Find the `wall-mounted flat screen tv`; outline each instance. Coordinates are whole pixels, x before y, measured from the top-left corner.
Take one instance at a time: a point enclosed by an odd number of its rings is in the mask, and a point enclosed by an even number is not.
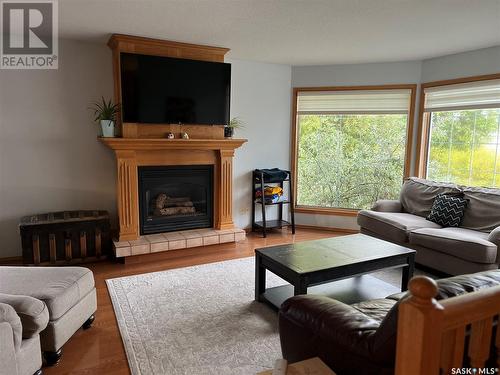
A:
[[[226,63],[211,62],[136,54],[122,53],[120,57],[121,63],[121,79],[123,122],[134,123],[186,124],[222,125],[229,123],[231,65]]]

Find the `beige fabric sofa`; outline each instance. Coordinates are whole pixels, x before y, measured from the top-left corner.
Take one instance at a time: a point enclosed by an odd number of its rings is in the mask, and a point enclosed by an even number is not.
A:
[[[24,375],[41,374],[42,360],[40,345],[40,338],[39,333],[47,326],[49,319],[48,310],[43,302],[32,297],[0,294],[0,374],[4,375]]]
[[[371,210],[363,210],[359,212],[357,220],[361,228],[361,232],[370,235],[412,248],[417,251],[416,262],[451,275],[471,273],[498,268],[498,264],[500,260],[498,249],[500,242],[500,189],[494,189],[469,187],[431,181],[412,177],[405,180],[399,200],[386,200],[378,201]],[[425,219],[431,209],[435,197],[441,193],[461,193],[469,200],[461,225],[455,228],[444,228]]]
[[[80,327],[87,328],[92,324],[97,307],[96,292],[93,274],[89,269],[82,267],[25,267],[3,266],[0,270],[0,293],[21,296],[30,296],[42,303],[46,308],[49,319],[47,326],[40,334],[41,347],[47,364],[52,365],[58,361],[62,353],[61,348]]]

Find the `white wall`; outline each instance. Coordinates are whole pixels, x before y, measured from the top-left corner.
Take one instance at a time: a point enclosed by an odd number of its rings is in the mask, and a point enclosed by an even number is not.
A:
[[[89,103],[103,95],[109,98],[112,94],[112,76],[111,53],[107,46],[62,40],[60,44],[59,70],[0,70],[0,257],[19,256],[21,251],[17,226],[21,216],[49,211],[96,208],[108,210],[115,216],[115,164],[112,152],[96,140],[97,128],[92,122],[88,109]]]
[[[0,70],[0,257],[16,256],[21,254],[17,224],[21,216],[45,211],[100,208],[109,210],[116,225],[115,168],[114,153],[96,140],[97,128],[91,121],[88,104],[102,95],[112,97],[111,53],[105,45],[63,40],[60,44],[59,71],[18,71]],[[234,163],[234,219],[239,228],[250,225],[250,209],[251,205],[250,182],[251,171],[256,168],[274,167],[289,168],[290,150],[290,95],[292,86],[367,85],[402,83],[410,83],[500,72],[500,46],[491,48],[428,60],[394,63],[297,67],[232,60],[232,83],[231,116],[241,117],[247,124],[245,129],[236,131],[236,137],[247,138],[249,142],[236,151]],[[356,229],[354,218],[299,214],[297,223]]]
[[[382,63],[339,65],[315,66],[296,66],[292,67],[292,87],[336,86],[395,84],[416,83],[420,82],[421,72],[421,61],[410,61],[408,62]]]
[[[423,61],[422,68],[422,82],[426,82],[464,77],[489,74],[500,73],[500,46],[494,47],[456,54],[430,59]]]
[[[249,226],[251,221],[251,173],[253,169],[278,167],[288,169],[290,158],[291,67],[285,65],[269,64],[236,60],[229,60],[232,64],[231,117],[239,117],[247,124],[243,130],[236,130],[235,137],[248,139],[248,142],[236,150],[234,162],[233,215],[237,226],[244,228]],[[270,219],[276,212],[276,206],[268,207]]]
[[[111,54],[107,46],[66,40],[60,42],[59,70],[19,71],[0,70],[0,258],[22,255],[17,225],[21,216],[50,211],[99,208],[109,210],[112,217],[112,224],[116,226],[116,167],[113,152],[96,140],[97,128],[92,122],[90,113],[87,108],[90,102],[104,96],[110,99],[113,90]],[[291,68],[287,66],[247,62],[235,60],[233,64],[231,115],[241,117],[247,124],[246,129],[237,132],[236,136],[248,138],[248,143],[236,151],[234,166],[234,215],[236,224],[242,228],[250,224],[250,173],[254,168],[275,166],[285,168],[289,167],[289,149]]]
[[[292,67],[292,87],[346,86],[380,85],[391,84],[415,84],[420,82],[421,78],[421,67],[422,63],[419,61],[410,61],[406,62],[382,63],[343,65]],[[296,214],[296,220],[298,224],[326,227],[349,229],[358,229],[356,222],[356,217],[315,214],[302,214]]]
[[[292,66],[292,87],[371,85],[406,83],[420,83],[432,81],[487,74],[500,73],[500,46],[425,60],[404,62],[321,66]],[[297,223],[302,224],[338,228],[357,229],[356,219],[352,217],[325,215],[297,214]],[[414,121],[414,142],[416,142],[418,127],[418,110],[416,110]],[[413,151],[411,163],[412,171],[415,163],[415,146]],[[419,91],[417,91],[416,109],[419,109]]]

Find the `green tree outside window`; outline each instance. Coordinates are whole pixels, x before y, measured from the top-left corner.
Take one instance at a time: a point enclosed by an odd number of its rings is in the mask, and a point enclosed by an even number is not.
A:
[[[407,119],[407,115],[399,114],[375,114],[363,115],[342,114],[338,115],[298,115],[297,202],[299,206],[314,206],[359,209],[371,207],[377,199],[397,199],[401,188],[404,170]]]
[[[500,187],[500,158],[499,145],[500,109],[476,109],[470,110],[431,112],[431,124],[427,173],[427,177],[434,180],[452,182],[459,184],[471,186]]]

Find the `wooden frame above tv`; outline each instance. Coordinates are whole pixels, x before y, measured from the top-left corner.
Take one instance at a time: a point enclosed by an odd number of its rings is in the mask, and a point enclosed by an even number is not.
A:
[[[226,48],[184,43],[164,40],[119,34],[112,34],[108,42],[108,45],[112,51],[114,87],[114,101],[121,104],[121,83],[120,60],[120,53],[131,53],[170,57],[204,61],[219,62],[224,62],[224,56],[230,50]],[[120,135],[125,138],[164,138],[170,131],[178,138],[182,132],[187,132],[191,138],[220,139],[224,139],[224,131],[223,126],[216,126],[189,124],[184,125],[172,124],[150,124],[122,123],[121,118],[121,112],[117,117],[117,128]]]

